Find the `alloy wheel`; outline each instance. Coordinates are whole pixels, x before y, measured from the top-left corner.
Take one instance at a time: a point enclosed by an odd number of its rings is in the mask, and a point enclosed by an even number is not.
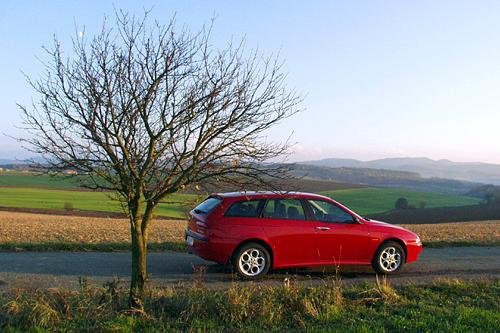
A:
[[[248,277],[252,277],[257,276],[262,273],[266,266],[266,255],[260,250],[256,248],[249,248],[242,252],[238,260],[238,264],[241,272]]]
[[[389,272],[393,272],[397,270],[400,266],[402,261],[402,257],[400,252],[399,251],[399,250],[392,246],[391,246],[384,248],[382,252],[380,253],[379,260],[380,266],[384,271]]]

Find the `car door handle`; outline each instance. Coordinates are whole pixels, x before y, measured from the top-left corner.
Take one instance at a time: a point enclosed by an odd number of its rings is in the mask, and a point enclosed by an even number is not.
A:
[[[321,227],[316,227],[317,230],[325,231],[330,230],[330,229],[331,228],[327,227],[319,226]]]

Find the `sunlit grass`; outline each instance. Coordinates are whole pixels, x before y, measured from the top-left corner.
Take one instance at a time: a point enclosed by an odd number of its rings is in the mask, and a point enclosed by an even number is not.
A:
[[[325,281],[324,285],[316,287],[307,287],[299,283],[289,281],[280,286],[268,286],[261,284],[240,285],[236,282],[228,289],[212,290],[199,281],[191,286],[180,286],[161,289],[149,288],[145,302],[145,313],[139,314],[127,311],[127,284],[112,280],[101,287],[89,286],[85,280],[81,280],[81,290],[75,291],[54,289],[33,291],[19,289],[0,294],[0,328],[5,331],[117,331],[218,331],[247,332],[320,331],[359,332],[497,332],[500,315],[500,284],[498,280],[477,280],[473,281],[453,280],[443,280],[425,285],[412,285],[393,287],[386,279],[354,287],[344,287],[338,280]]]
[[[9,207],[60,210],[65,210],[69,203],[73,210],[123,213],[122,207],[117,197],[111,193],[101,192],[47,189],[37,188],[8,187],[0,187],[0,206]],[[160,216],[182,218],[186,217],[186,213],[196,205],[204,197],[190,194],[172,194],[159,204],[156,214]]]

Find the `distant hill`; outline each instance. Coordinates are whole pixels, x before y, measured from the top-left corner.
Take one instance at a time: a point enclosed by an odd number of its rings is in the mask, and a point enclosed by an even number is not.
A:
[[[415,172],[393,170],[352,167],[345,167],[335,168],[303,164],[295,164],[289,165],[291,172],[294,176],[320,180],[342,182],[354,184],[360,184],[370,186],[397,187],[423,191],[434,192],[446,194],[456,194],[463,195],[484,184],[473,182],[440,178],[425,178]]]
[[[26,164],[26,162],[22,160],[6,159],[4,159],[0,158],[0,166],[7,165],[25,164]]]
[[[300,162],[303,164],[334,168],[367,168],[403,171],[418,173],[423,177],[431,177],[452,179],[491,184],[500,185],[500,164],[492,164],[475,162],[471,163],[459,162],[454,162],[447,160],[434,160],[427,158],[388,158],[369,161],[361,161],[353,159],[347,159],[329,158],[320,160]]]
[[[29,168],[29,165],[33,165],[33,163],[44,163],[45,159],[37,157],[39,158],[22,159],[18,159],[0,158],[0,168],[11,169],[24,169]]]
[[[0,171],[0,187],[22,187],[26,188],[59,189],[86,190],[81,184],[89,184],[89,179],[87,175],[76,175],[69,178],[67,174],[62,174],[58,177],[54,177],[47,174],[22,170],[12,169],[6,172]],[[355,184],[343,182],[302,178],[298,179],[291,178],[277,181],[267,189],[276,189],[290,191],[298,191],[318,193],[318,192],[347,189],[354,189],[366,187],[358,183]],[[201,195],[217,192],[229,192],[242,190],[234,185],[218,182],[215,184],[203,183],[199,184],[201,189],[197,189],[193,187],[189,187],[180,192],[184,193]],[[246,190],[262,190],[259,184],[254,188],[246,188]],[[14,166],[19,167],[16,163]]]

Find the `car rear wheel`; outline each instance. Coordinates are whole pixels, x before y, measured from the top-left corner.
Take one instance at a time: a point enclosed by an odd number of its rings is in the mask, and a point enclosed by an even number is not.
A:
[[[402,247],[398,242],[389,241],[382,244],[377,251],[372,263],[374,269],[377,273],[384,274],[393,274],[398,272],[402,267],[405,261],[405,253]]]
[[[248,279],[253,279],[260,278],[268,272],[271,264],[269,252],[265,247],[257,243],[247,243],[240,247],[236,252],[233,258],[233,265],[236,272],[242,277]]]

